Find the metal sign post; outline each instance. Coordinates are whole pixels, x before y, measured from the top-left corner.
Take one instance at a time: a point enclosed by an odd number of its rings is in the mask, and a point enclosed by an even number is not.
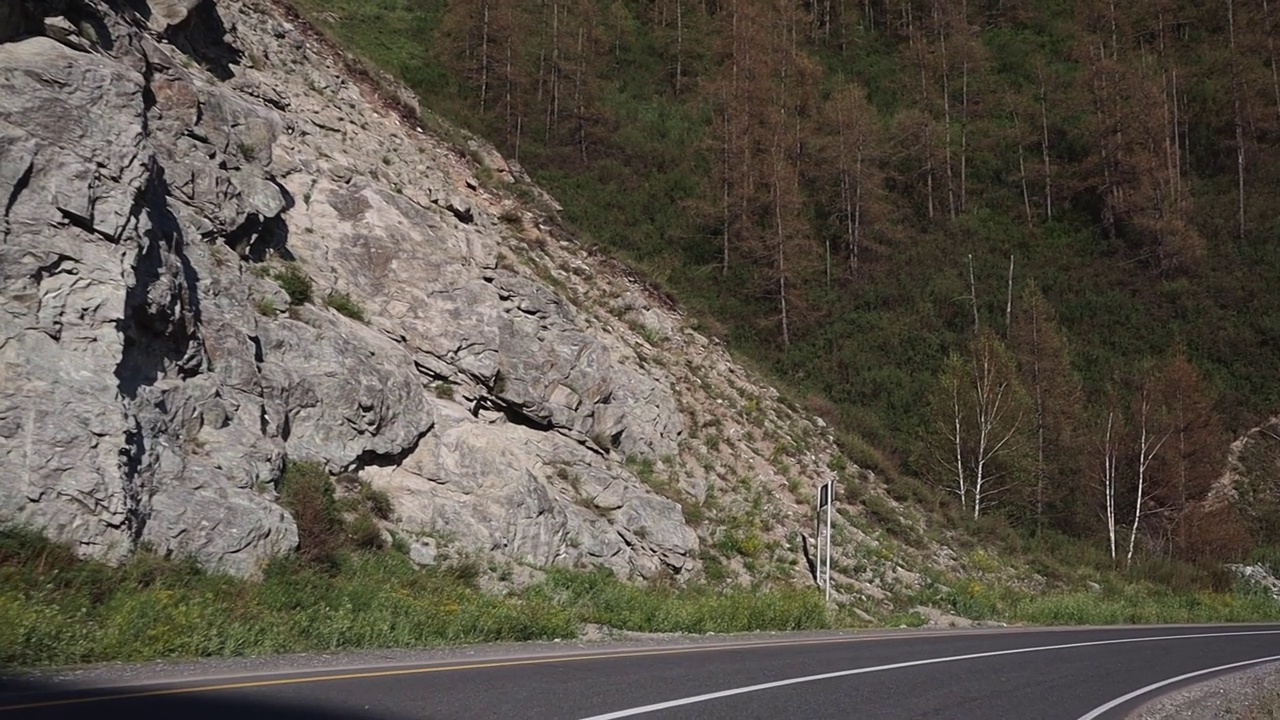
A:
[[[824,587],[823,572],[823,531],[821,510],[823,501],[824,492],[826,488],[822,486],[819,493],[818,504],[815,515],[815,542],[816,548],[815,571],[815,579],[819,587]]]
[[[832,510],[834,503],[834,480],[828,484],[828,490],[826,539],[827,545],[825,556],[826,566],[825,579],[826,577],[826,601],[830,603],[831,591],[831,528]]]
[[[833,480],[820,486],[816,522],[817,549],[815,567],[819,586],[825,588],[826,600],[830,601],[831,589],[831,517],[835,486]],[[823,531],[822,511],[825,506],[826,512],[825,535]],[[823,543],[824,539],[826,544],[824,549]]]

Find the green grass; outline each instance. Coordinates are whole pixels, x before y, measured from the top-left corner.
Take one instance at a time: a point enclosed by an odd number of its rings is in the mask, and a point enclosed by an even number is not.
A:
[[[827,628],[832,623],[815,591],[803,589],[721,591],[707,587],[676,588],[624,584],[605,571],[551,570],[545,581],[506,596],[488,595],[477,588],[478,565],[463,557],[421,570],[395,551],[344,551],[328,566],[293,558],[278,559],[267,567],[261,580],[255,582],[202,572],[193,562],[165,559],[142,552],[119,568],[76,559],[70,550],[29,532],[9,529],[0,532],[0,666],[34,666],[176,657],[235,656],[367,648],[409,648],[494,641],[516,641],[576,637],[584,621],[626,630],[694,633]]]
[[[725,633],[759,630],[806,630],[830,627],[832,622],[817,591],[809,588],[780,588],[765,590],[738,588],[721,589],[704,586],[677,588],[628,584],[617,580],[608,570],[588,571],[551,570],[545,582],[530,589],[525,597],[539,597],[553,606],[573,608],[580,621],[601,624],[620,629],[650,632]]]
[[[1089,625],[1280,621],[1280,602],[1259,595],[1209,591],[1175,592],[1155,584],[1144,582],[1119,583],[1094,591],[1051,592],[1040,594],[1003,587],[994,587],[973,580],[961,582],[941,599],[958,614],[976,620],[995,620],[1042,625]]]
[[[331,563],[312,562],[302,556],[277,559],[267,566],[260,581],[249,581],[201,571],[194,562],[141,552],[118,568],[75,558],[71,550],[25,530],[0,529],[0,666],[39,666],[176,657],[236,656],[375,648],[412,648],[496,641],[514,641],[577,637],[584,622],[630,631],[700,633],[807,630],[865,625],[848,611],[828,611],[816,589],[807,587],[746,588],[705,585],[628,584],[604,570],[550,569],[542,581],[504,596],[483,593],[477,581],[484,569],[475,559],[461,554],[429,568],[416,568],[400,551],[359,549],[358,542],[334,553]],[[964,579],[951,580],[948,592],[911,599],[972,618],[1044,625],[1280,621],[1280,603],[1257,594],[1207,590],[1176,592],[1144,580],[1115,574],[1094,591],[1031,593]],[[884,625],[919,625],[920,618],[906,609],[882,619]]]

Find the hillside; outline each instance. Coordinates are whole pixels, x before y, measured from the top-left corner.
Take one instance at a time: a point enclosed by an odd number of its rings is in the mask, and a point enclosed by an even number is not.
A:
[[[435,112],[490,137],[563,202],[565,221],[638,267],[740,355],[753,358],[839,428],[854,459],[886,475],[898,497],[914,497],[910,477],[944,489],[975,515],[953,467],[955,432],[976,438],[981,409],[953,407],[948,388],[988,357],[1003,357],[987,380],[1008,376],[1010,441],[986,470],[965,459],[965,472],[1015,478],[996,513],[1023,532],[1049,529],[1091,542],[1107,542],[1105,458],[1116,457],[1111,504],[1129,508],[1149,492],[1152,506],[1139,509],[1138,533],[1150,554],[1195,559],[1276,542],[1268,523],[1241,522],[1230,508],[1201,506],[1223,465],[1229,442],[1274,413],[1280,402],[1273,352],[1280,335],[1274,311],[1280,262],[1275,253],[1280,94],[1276,89],[1276,8],[1252,3],[1050,3],[691,1],[428,2],[296,0],[303,13],[354,50],[408,82]],[[1177,442],[1141,449],[1144,426],[1149,436]]]
[[[1009,190],[1001,163],[1033,152],[1007,153],[993,97],[1017,68],[977,59],[1008,34],[1067,44],[1073,23],[1006,4],[978,25],[904,4],[900,23],[868,3],[865,36],[854,43],[855,18],[807,14],[786,3],[551,4],[543,26],[533,4],[234,0],[23,0],[0,15],[0,197],[6,197],[0,253],[0,617],[0,663],[38,664],[177,655],[241,654],[485,640],[575,637],[589,629],[694,632],[1011,620],[1059,623],[1259,619],[1279,612],[1271,597],[1234,587],[1221,562],[1266,555],[1275,535],[1270,425],[1227,447],[1274,405],[1264,360],[1268,335],[1269,254],[1258,250],[1265,212],[1247,203],[1243,238],[1213,240],[1215,174],[1177,171],[1198,200],[1153,223],[1131,145],[1106,149],[1109,201],[1090,204],[1088,119],[1042,104],[1054,218]],[[816,488],[836,482],[832,604],[812,590]],[[923,68],[925,103],[891,91]]]
[[[919,511],[890,499],[881,478],[844,458],[827,423],[786,398],[694,327],[670,301],[613,259],[590,250],[557,219],[557,203],[485,142],[442,124],[424,129],[412,93],[356,63],[281,6],[258,0],[119,6],[97,0],[66,5],[31,0],[20,5],[0,41],[0,196],[6,197],[0,282],[0,578],[0,662],[47,663],[138,657],[577,635],[585,622],[635,630],[694,631],[813,627],[894,617],[947,590],[940,580],[965,564]],[[826,609],[812,586],[813,493],[828,480],[840,484],[835,606]]]

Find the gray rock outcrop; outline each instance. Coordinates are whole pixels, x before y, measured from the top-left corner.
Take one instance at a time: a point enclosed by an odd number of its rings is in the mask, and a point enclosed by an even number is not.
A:
[[[601,561],[628,575],[692,567],[698,543],[675,503],[652,495],[607,454],[673,455],[682,429],[670,389],[619,364],[559,296],[499,264],[493,222],[436,177],[417,202],[323,154],[345,150],[329,133],[344,111],[331,105],[290,117],[270,78],[240,67],[226,85],[195,66],[210,60],[189,49],[228,40],[170,36],[195,13],[218,14],[218,6],[198,0],[148,0],[133,15],[92,0],[74,6],[112,39],[109,46],[60,22],[58,37],[39,31],[61,3],[5,4],[10,33],[0,50],[0,197],[5,200],[0,249],[0,473],[0,515],[75,542],[84,554],[115,561],[143,541],[164,552],[193,554],[207,564],[245,575],[298,542],[293,520],[273,500],[285,458],[322,462],[333,473],[371,469],[387,473],[411,530],[439,534],[534,565]],[[346,291],[372,315],[369,325],[310,304],[278,314],[289,302],[258,264],[267,258],[296,257],[327,292]],[[577,505],[545,470],[558,462],[625,487],[611,519]],[[429,386],[443,381],[459,387],[456,402],[437,399]],[[433,432],[439,411],[449,422]]]

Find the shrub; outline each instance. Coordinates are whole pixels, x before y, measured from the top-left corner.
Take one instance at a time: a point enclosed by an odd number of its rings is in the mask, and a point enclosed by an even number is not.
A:
[[[445,400],[454,400],[456,383],[446,380],[442,380],[433,384],[431,388],[436,397]]]
[[[347,525],[347,532],[353,546],[359,549],[372,550],[382,550],[386,545],[381,528],[369,510],[367,509],[357,513]]]
[[[298,554],[305,561],[322,564],[332,564],[343,543],[344,528],[332,481],[320,463],[288,461],[279,485],[280,504],[290,512],[298,526],[299,542]]]
[[[341,314],[356,321],[362,322],[366,322],[366,316],[363,310],[355,300],[351,298],[348,294],[340,292],[334,292],[328,294],[325,299],[326,304]]]
[[[394,514],[394,507],[390,496],[384,491],[373,487],[366,482],[362,482],[360,494],[366,506],[373,516],[382,520],[391,520]]]
[[[275,280],[288,296],[292,305],[301,305],[312,301],[313,283],[309,276],[293,263],[272,274]]]

